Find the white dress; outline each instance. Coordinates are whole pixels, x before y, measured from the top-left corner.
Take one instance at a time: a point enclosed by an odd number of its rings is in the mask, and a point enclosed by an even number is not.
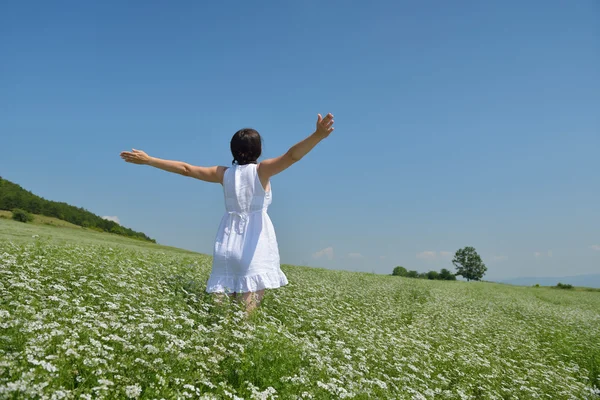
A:
[[[254,292],[262,289],[277,288],[288,284],[287,278],[280,268],[280,260],[277,241],[273,225],[267,213],[267,209],[272,200],[271,190],[265,192],[258,176],[256,163],[245,165],[235,165],[225,171],[223,183],[226,211],[221,221],[215,240],[212,271],[207,284],[207,292],[222,292],[229,293]]]

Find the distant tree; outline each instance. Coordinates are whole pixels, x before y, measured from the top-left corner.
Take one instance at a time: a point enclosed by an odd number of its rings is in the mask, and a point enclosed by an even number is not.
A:
[[[572,289],[574,288],[573,285],[569,284],[564,284],[559,282],[554,288],[565,289]]]
[[[419,280],[420,279],[428,279],[428,274],[424,272],[420,273],[418,275]]]
[[[31,213],[36,214],[40,214],[41,212],[41,204],[40,200],[32,196],[28,198],[25,204],[27,204],[27,210]]]
[[[443,280],[456,280],[456,276],[453,274],[447,269],[444,268],[440,271],[438,279]]]
[[[456,275],[462,276],[468,280],[481,280],[487,270],[487,268],[479,255],[473,247],[466,247],[457,251],[452,261],[457,270]]]
[[[397,276],[401,276],[406,277],[408,272],[405,267],[400,266],[398,266],[394,268],[392,275]]]
[[[13,209],[12,212],[12,219],[16,221],[24,222],[25,223],[29,222],[33,220],[33,216],[29,213],[23,210],[19,209]]]
[[[419,273],[415,270],[412,270],[408,271],[406,276],[410,278],[417,278],[419,277]]]
[[[439,279],[439,273],[436,271],[432,271],[434,270],[427,272],[427,279],[431,280],[435,280]]]

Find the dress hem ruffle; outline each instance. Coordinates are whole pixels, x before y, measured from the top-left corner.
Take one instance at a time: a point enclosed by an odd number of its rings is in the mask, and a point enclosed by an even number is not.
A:
[[[264,289],[274,289],[288,284],[287,276],[281,271],[273,271],[254,275],[237,277],[231,276],[213,276],[211,275],[208,281],[206,292],[211,293],[234,293],[255,292]]]

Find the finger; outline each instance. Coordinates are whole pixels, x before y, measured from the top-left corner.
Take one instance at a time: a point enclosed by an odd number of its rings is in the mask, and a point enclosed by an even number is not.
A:
[[[324,123],[326,123],[330,120],[331,120],[333,116],[331,114],[327,114],[325,118],[323,120]]]
[[[321,115],[322,114],[318,114],[318,118],[317,123],[319,124],[321,123],[323,119]]]

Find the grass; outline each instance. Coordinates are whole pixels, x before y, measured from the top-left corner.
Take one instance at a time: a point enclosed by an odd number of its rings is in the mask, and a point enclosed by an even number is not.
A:
[[[75,225],[72,230],[67,221],[63,226],[57,223],[49,224],[43,224],[35,223],[35,218],[33,223],[23,223],[4,218],[0,218],[0,241],[11,241],[17,243],[27,243],[33,240],[32,236],[36,235],[53,244],[66,244],[75,242],[79,244],[117,246],[135,249],[149,249],[188,254],[198,254],[187,250],[155,244],[150,242],[126,237],[120,235],[104,232],[99,232],[92,229],[83,228]],[[46,218],[55,219],[50,217],[43,217]]]
[[[77,225],[70,223],[66,221],[55,218],[42,215],[33,214],[33,220],[31,223],[39,225],[48,225],[58,227],[64,227],[76,229],[84,229]],[[7,219],[12,219],[12,211],[0,210],[0,218]]]
[[[600,383],[600,294],[596,292],[520,287],[492,283],[428,281],[380,275],[282,265],[290,283],[287,287],[269,291],[259,311],[248,320],[235,304],[217,302],[203,291],[211,268],[211,257],[107,234],[0,220],[0,398],[79,398],[328,399],[531,399],[536,398],[569,399],[598,398]]]

